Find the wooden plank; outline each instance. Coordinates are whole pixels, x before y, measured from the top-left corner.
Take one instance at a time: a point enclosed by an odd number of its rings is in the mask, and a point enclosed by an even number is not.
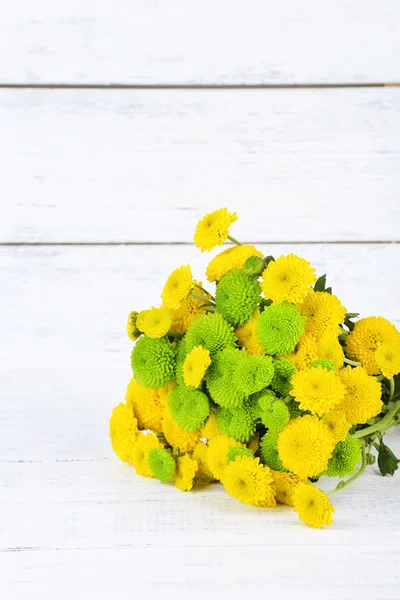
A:
[[[32,248],[4,247],[0,249],[0,270],[2,285],[0,320],[0,362],[4,368],[29,367],[65,368],[67,373],[70,368],[128,368],[132,344],[125,334],[126,317],[130,309],[143,309],[160,303],[160,295],[164,282],[171,271],[182,264],[190,263],[195,277],[204,282],[205,266],[213,254],[205,255],[192,246],[127,246],[107,247],[76,247]],[[364,316],[380,314],[400,326],[400,281],[392,274],[398,271],[400,256],[400,244],[280,245],[259,245],[263,253],[277,256],[293,252],[310,260],[319,274],[328,273],[328,281],[350,312],[359,312]]]
[[[240,240],[289,241],[399,240],[400,192],[398,181],[400,166],[400,89],[236,91],[167,91],[0,90],[0,187],[3,191],[0,208],[0,242],[118,242],[191,241],[196,221],[207,211],[225,205],[238,212],[242,219],[233,228]]]
[[[203,0],[170,0],[166,3],[143,0],[61,0],[56,5],[50,0],[3,2],[0,24],[0,55],[8,58],[1,63],[0,82],[133,83],[265,83],[280,84],[284,83],[400,81],[400,45],[398,31],[400,8],[397,0],[352,0],[331,0],[321,3],[316,0],[286,0],[279,2],[260,0],[242,2]]]

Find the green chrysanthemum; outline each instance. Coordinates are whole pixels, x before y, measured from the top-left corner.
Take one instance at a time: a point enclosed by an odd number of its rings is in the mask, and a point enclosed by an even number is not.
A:
[[[253,419],[260,421],[263,411],[262,407],[263,403],[274,402],[277,398],[275,393],[272,390],[266,389],[254,394],[253,394],[248,398],[248,402],[252,413]]]
[[[290,415],[289,410],[284,401],[279,399],[274,400],[263,398],[259,400],[259,402],[261,409],[261,421],[268,430],[273,431],[277,433],[286,426],[290,419]]]
[[[283,358],[273,361],[274,371],[274,375],[271,382],[271,388],[279,394],[284,397],[288,395],[292,388],[291,382],[292,376],[296,373],[296,369],[292,361]]]
[[[261,289],[257,280],[250,276],[245,274],[243,270],[236,269],[232,269],[225,274],[217,285],[215,298],[217,311],[225,318],[227,322],[236,327],[244,325],[254,314],[258,310],[259,297]]]
[[[242,351],[245,355],[245,359],[239,362],[234,374],[234,382],[236,386],[242,388],[246,396],[247,396],[260,391],[269,385],[273,376],[274,371],[271,357],[262,355],[248,355]]]
[[[169,398],[169,407],[171,415],[176,422],[181,428],[190,433],[198,431],[204,424],[210,413],[210,403],[208,398],[203,392],[178,385],[171,392]]]
[[[254,433],[256,428],[256,424],[253,418],[249,402],[245,400],[242,405],[234,409],[230,409],[219,407],[216,411],[216,417],[217,425],[220,431],[240,442],[247,442]]]
[[[332,456],[329,460],[328,463],[327,475],[331,477],[343,477],[354,472],[361,458],[361,447],[359,441],[351,436],[349,434],[344,440],[337,443],[333,451]]]
[[[299,307],[286,301],[279,304],[274,304],[266,308],[261,314],[258,323],[256,333],[260,344],[269,355],[283,355],[292,352],[304,330],[305,318],[301,315]]]
[[[228,451],[227,456],[227,463],[232,462],[230,461],[235,460],[237,456],[244,457],[242,456],[247,456],[254,457],[254,455],[252,451],[248,448],[237,446],[231,446]]]
[[[173,380],[175,372],[175,351],[171,343],[165,338],[153,339],[143,335],[136,343],[131,354],[131,363],[135,378],[139,384],[149,388],[155,388],[166,387],[169,382]]]
[[[221,315],[216,313],[208,313],[192,321],[186,334],[186,341],[187,353],[196,346],[200,346],[209,350],[210,354],[212,355],[228,347],[234,347],[236,340],[233,329]]]
[[[147,458],[150,468],[154,477],[164,483],[168,483],[172,478],[175,472],[175,461],[171,454],[165,449],[159,448],[151,450],[150,451]]]
[[[240,350],[233,348],[227,348],[214,355],[211,365],[208,370],[206,376],[206,382],[208,390],[213,400],[221,406],[231,408],[239,406],[243,401],[245,394],[241,388],[232,385],[232,378],[234,373],[241,361],[245,360],[244,354]]]
[[[261,444],[260,453],[262,462],[267,465],[272,469],[276,471],[286,471],[280,458],[278,453],[277,444],[278,433],[273,431],[267,433],[262,437]]]
[[[243,270],[245,274],[254,277],[259,277],[265,269],[265,263],[263,259],[257,256],[250,256],[245,262],[243,266]]]
[[[330,370],[336,371],[336,369],[335,365],[332,361],[324,359],[320,359],[313,361],[310,366],[310,368],[316,368],[319,366],[321,366],[329,371]]]
[[[293,398],[287,403],[287,407],[289,411],[290,417],[290,419],[294,419],[300,416],[307,414],[311,414],[310,411],[305,411],[301,409],[300,410],[299,403]]]

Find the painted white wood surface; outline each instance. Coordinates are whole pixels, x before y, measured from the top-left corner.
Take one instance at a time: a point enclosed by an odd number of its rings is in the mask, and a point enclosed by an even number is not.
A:
[[[213,0],[74,0],[4,0],[0,15],[0,82],[113,83],[265,83],[280,84],[284,83],[383,82],[400,80],[400,43],[399,39],[400,7],[398,0],[304,0],[300,3],[296,0],[225,0],[217,2]]]
[[[301,524],[291,509],[258,510],[241,505],[224,493],[220,486],[184,494],[172,487],[138,477],[130,466],[122,464],[111,452],[107,432],[110,409],[123,397],[129,374],[127,369],[92,369],[70,370],[64,369],[17,369],[0,372],[0,503],[2,515],[0,526],[0,589],[4,598],[20,599],[56,596],[63,599],[105,598],[143,593],[149,598],[226,597],[239,598],[250,591],[259,594],[271,593],[303,599],[397,600],[400,581],[398,566],[400,547],[399,476],[382,478],[374,467],[349,489],[332,497],[336,510],[334,525],[329,530],[315,531]],[[388,438],[394,451],[400,452],[400,436],[394,431]],[[324,480],[323,489],[330,489],[336,480]]]
[[[0,248],[1,295],[0,300],[0,362],[3,368],[17,367],[76,368],[96,367],[111,368],[129,366],[132,344],[125,334],[126,317],[131,309],[141,310],[161,303],[160,294],[165,281],[172,270],[180,265],[190,263],[195,277],[204,282],[205,265],[212,256],[202,254],[193,246],[115,246],[103,247]],[[400,283],[397,274],[400,264],[400,244],[341,245],[272,245],[258,246],[266,254],[280,255],[294,252],[309,259],[320,275],[327,272],[329,283],[350,312],[360,312],[363,316],[382,315],[400,326]]]
[[[206,211],[225,205],[237,210],[242,217],[233,229],[241,240],[276,241],[398,240],[400,219],[400,88],[382,89],[320,90],[206,91],[0,90],[0,241],[27,242],[191,241],[194,224]]]

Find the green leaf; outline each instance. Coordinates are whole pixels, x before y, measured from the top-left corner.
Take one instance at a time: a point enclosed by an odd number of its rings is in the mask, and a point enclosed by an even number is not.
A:
[[[325,292],[331,294],[332,296],[332,289],[333,288],[329,287],[325,289]]]
[[[397,469],[400,461],[394,454],[389,447],[384,444],[381,437],[378,452],[378,464],[381,474],[384,476],[388,474],[393,475]]]
[[[275,258],[271,255],[270,255],[263,258],[263,262],[265,266],[266,268],[270,262],[275,262]]]
[[[356,318],[359,316],[359,313],[346,313],[345,318],[351,319]]]
[[[325,291],[326,281],[326,274],[323,275],[319,277],[314,285],[314,288],[313,288],[315,292],[321,292]]]

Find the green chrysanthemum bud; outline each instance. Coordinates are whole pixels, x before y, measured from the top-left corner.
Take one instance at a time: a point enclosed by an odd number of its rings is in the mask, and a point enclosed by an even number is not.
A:
[[[253,418],[254,419],[260,421],[261,419],[262,410],[258,401],[263,398],[267,399],[271,398],[273,402],[276,398],[275,393],[271,390],[263,390],[252,395],[248,398],[248,402]]]
[[[360,442],[356,439],[349,435],[344,440],[337,443],[333,451],[332,456],[328,462],[327,476],[334,477],[336,476],[341,477],[354,472],[361,458],[361,449]]]
[[[211,365],[208,370],[206,376],[206,382],[208,390],[213,400],[221,406],[231,408],[239,406],[243,401],[245,394],[242,389],[232,385],[232,380],[233,374],[241,361],[245,360],[245,356],[239,349],[233,348],[227,348],[214,355]]]
[[[293,398],[287,403],[287,407],[289,411],[290,417],[290,419],[294,419],[300,416],[307,414],[311,414],[310,411],[305,411],[301,409],[300,410],[299,403]]]
[[[231,446],[228,451],[227,456],[227,463],[231,462],[233,459],[234,461],[237,456],[243,457],[244,456],[248,456],[253,457],[254,455],[252,451],[250,449],[242,447],[236,446]]]
[[[273,378],[271,382],[271,388],[279,394],[284,397],[288,395],[292,388],[291,381],[292,378],[296,372],[296,369],[292,361],[283,358],[273,361],[274,370],[274,374]]]
[[[259,257],[255,256],[250,256],[245,262],[243,266],[243,270],[246,275],[253,277],[259,277],[262,273],[266,267],[263,259]]]
[[[266,427],[271,431],[278,432],[286,426],[290,419],[290,413],[284,401],[279,399],[274,400],[260,399],[259,403],[262,410],[261,415],[261,420],[265,427]]]
[[[167,386],[169,382],[173,380],[175,372],[175,351],[172,345],[166,338],[153,339],[143,335],[136,343],[131,354],[131,361],[132,367],[136,381],[141,385],[153,389]]]
[[[147,460],[153,475],[157,479],[164,483],[168,483],[172,478],[175,472],[175,461],[171,454],[165,449],[159,448],[150,450]]]
[[[195,319],[189,327],[186,336],[186,341],[187,353],[196,346],[201,346],[209,351],[212,355],[226,348],[235,346],[236,338],[233,329],[221,315],[216,313],[208,313]]]
[[[217,285],[215,299],[217,311],[225,318],[227,322],[236,327],[244,325],[254,314],[258,310],[259,297],[261,290],[260,286],[256,279],[250,276],[245,274],[243,270],[236,269],[232,269],[225,274]]]
[[[265,434],[262,438],[261,443],[260,454],[262,462],[268,466],[272,469],[278,471],[286,471],[280,458],[278,453],[277,444],[278,432],[272,431]]]
[[[233,409],[228,409],[219,407],[216,411],[216,417],[217,425],[220,431],[240,442],[247,442],[255,432],[256,426],[255,420],[253,418],[249,402],[246,399],[241,406]]]
[[[256,354],[252,355],[245,355],[245,359],[239,362],[234,373],[234,380],[235,386],[240,387],[244,392],[246,396],[256,393],[267,387],[271,382],[274,372],[272,361],[271,357]]]
[[[314,361],[310,364],[310,368],[316,368],[319,366],[321,366],[329,371],[331,370],[336,371],[336,369],[335,364],[331,361],[324,359],[319,359]]]
[[[138,314],[140,314],[136,311],[131,311],[128,316],[126,327],[126,331],[128,336],[132,341],[136,341],[142,334],[142,333],[137,327],[136,323]]]
[[[261,313],[257,327],[256,332],[260,345],[263,347],[267,354],[274,355],[286,354],[292,352],[304,330],[305,318],[301,315],[298,307],[286,301],[279,304],[274,304],[268,307]]]
[[[169,398],[169,406],[170,412],[173,418],[179,426],[188,432],[195,432],[203,426],[210,413],[210,403],[208,397],[203,392],[178,385],[171,392]]]

